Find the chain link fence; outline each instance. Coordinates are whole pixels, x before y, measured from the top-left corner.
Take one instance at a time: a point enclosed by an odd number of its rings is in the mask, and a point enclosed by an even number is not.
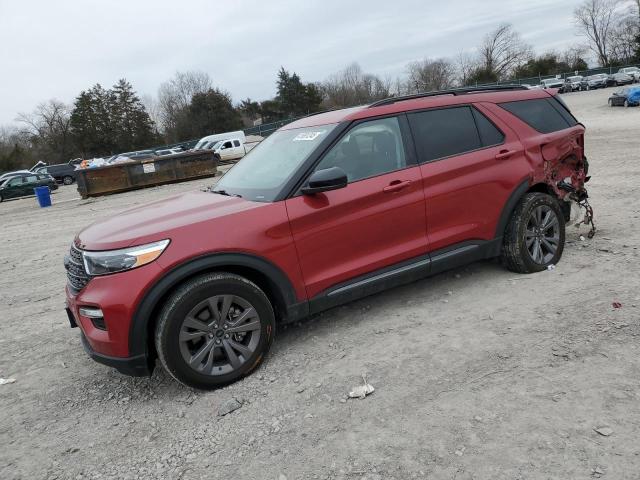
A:
[[[496,83],[480,83],[476,82],[476,86],[493,85],[516,84],[520,85],[525,84],[532,85],[536,85],[540,84],[542,80],[553,78],[562,78],[563,80],[571,76],[581,76],[585,77],[602,73],[610,75],[616,73],[621,69],[631,67],[636,67],[640,68],[640,64],[629,64],[631,65],[626,65],[614,67],[611,66],[607,67],[600,67],[584,70],[569,72],[553,75],[540,75],[533,77],[513,79],[495,82]]]

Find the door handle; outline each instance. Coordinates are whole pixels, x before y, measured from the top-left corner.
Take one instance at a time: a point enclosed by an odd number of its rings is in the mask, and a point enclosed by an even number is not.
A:
[[[410,186],[412,182],[409,180],[406,181],[394,180],[387,186],[383,188],[383,192],[388,193],[390,193],[397,192],[406,188]]]
[[[506,159],[510,157],[516,153],[516,151],[508,150],[502,150],[497,154],[496,153],[495,158],[498,160]]]

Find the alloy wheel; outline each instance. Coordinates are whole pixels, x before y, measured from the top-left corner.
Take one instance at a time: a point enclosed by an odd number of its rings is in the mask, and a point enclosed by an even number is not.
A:
[[[261,329],[261,320],[256,310],[250,302],[236,295],[215,295],[201,302],[192,309],[185,318],[180,329],[179,338],[180,352],[185,362],[193,369],[202,374],[215,376],[228,374],[239,368],[249,360],[256,350],[260,341]]]
[[[525,233],[525,239],[526,247],[532,260],[539,265],[545,265],[553,259],[558,249],[560,240],[560,232],[559,221],[556,212],[550,207],[546,205],[542,205],[533,209],[528,220]]]

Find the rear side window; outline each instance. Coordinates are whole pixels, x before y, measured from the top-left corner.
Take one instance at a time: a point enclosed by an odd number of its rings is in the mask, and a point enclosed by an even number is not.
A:
[[[502,144],[504,141],[504,134],[489,120],[480,112],[474,108],[473,112],[483,147],[487,147]]]
[[[240,145],[240,144],[239,140],[234,140],[233,142],[235,147],[239,147]]]
[[[541,133],[550,133],[568,128],[576,124],[575,119],[567,112],[561,113],[562,105],[554,105],[552,99],[531,99],[498,104],[504,109],[508,111],[523,121],[536,130]]]
[[[470,106],[425,111],[407,114],[416,145],[420,162],[425,162],[462,153],[481,148],[481,142]]]

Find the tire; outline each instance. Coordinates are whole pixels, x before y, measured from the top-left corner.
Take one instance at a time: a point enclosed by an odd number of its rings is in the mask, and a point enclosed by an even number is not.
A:
[[[186,281],[171,295],[162,308],[155,332],[155,344],[158,357],[165,370],[179,382],[190,387],[206,390],[214,389],[235,381],[250,373],[262,362],[271,346],[275,330],[275,320],[273,308],[268,298],[260,288],[245,278],[232,274],[219,272],[206,274]]]
[[[624,107],[627,108],[629,107],[629,103],[628,100],[625,100],[623,104]]]
[[[534,192],[525,195],[515,209],[505,230],[502,253],[503,262],[509,270],[519,273],[531,273],[545,270],[549,265],[557,264],[562,255],[565,241],[565,219],[557,199],[547,194]],[[555,250],[548,248],[555,245]],[[551,216],[546,218],[547,212]],[[545,220],[548,225],[545,229]]]
[[[613,107],[614,106],[613,103],[612,99],[608,99],[608,103],[610,107]]]
[[[71,185],[74,181],[74,179],[70,176],[64,176],[63,178],[63,182],[61,182],[65,185]]]
[[[0,195],[0,203],[4,200],[1,194]]]

